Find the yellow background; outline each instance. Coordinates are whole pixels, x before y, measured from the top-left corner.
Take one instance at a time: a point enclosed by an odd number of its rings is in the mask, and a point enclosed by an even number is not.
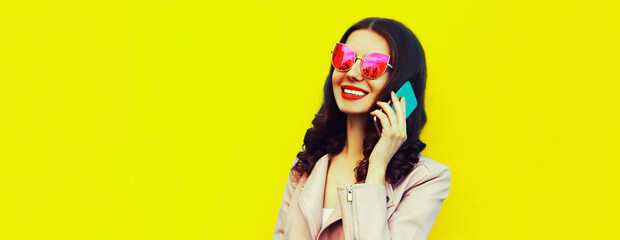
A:
[[[423,154],[451,167],[453,176],[450,196],[445,202],[429,239],[618,239],[620,164],[618,115],[620,82],[620,9],[615,1],[348,1],[336,3],[329,1],[103,1],[0,1],[0,239],[270,239],[290,165],[301,148],[303,137],[322,101],[322,87],[329,68],[329,51],[349,26],[367,16],[395,18],[414,30],[427,52],[428,76],[426,107],[429,119],[421,139],[429,145]]]

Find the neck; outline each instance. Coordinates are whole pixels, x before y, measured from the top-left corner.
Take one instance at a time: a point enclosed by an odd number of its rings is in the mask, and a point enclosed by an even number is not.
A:
[[[363,158],[363,141],[365,136],[364,131],[368,123],[368,119],[367,114],[348,114],[346,123],[347,133],[347,139],[344,147],[341,153],[350,161],[354,161],[356,163]]]

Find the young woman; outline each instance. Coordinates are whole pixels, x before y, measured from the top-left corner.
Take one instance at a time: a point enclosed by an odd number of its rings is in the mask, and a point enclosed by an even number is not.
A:
[[[332,63],[324,87],[324,101],[305,136],[303,149],[294,161],[284,192],[273,236],[274,239],[366,239],[372,240],[389,239],[427,239],[444,199],[448,197],[451,176],[449,167],[419,154],[427,146],[418,138],[425,123],[424,96],[426,81],[426,64],[423,48],[414,34],[406,26],[394,20],[381,18],[366,18],[350,27],[332,50]],[[407,82],[411,83],[418,105],[409,117],[405,117],[407,107],[403,98],[398,99],[394,93]],[[381,133],[375,128],[374,117],[380,122]]]

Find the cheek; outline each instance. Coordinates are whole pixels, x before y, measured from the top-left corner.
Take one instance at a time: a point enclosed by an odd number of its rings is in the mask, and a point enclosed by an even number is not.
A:
[[[337,93],[339,90],[339,86],[341,82],[341,80],[336,72],[335,71],[332,75],[332,88],[334,92],[335,95],[337,95]]]
[[[345,73],[336,71],[335,70],[332,74],[332,82],[335,84],[340,84],[342,82],[343,78],[345,75]]]
[[[377,81],[373,81],[371,85],[373,92],[374,92],[378,95],[383,89],[387,84],[387,82],[388,76],[382,76],[381,78],[376,80]]]

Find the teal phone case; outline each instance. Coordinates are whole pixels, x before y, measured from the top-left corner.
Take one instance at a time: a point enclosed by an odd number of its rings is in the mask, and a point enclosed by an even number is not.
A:
[[[397,98],[404,97],[405,99],[405,107],[406,115],[405,119],[409,117],[412,112],[414,111],[417,106],[417,99],[414,92],[410,82],[407,81],[396,93]],[[380,121],[378,121],[376,116],[372,119],[374,119],[374,123],[377,130],[380,135],[381,132]],[[387,101],[391,106],[394,112],[395,111],[396,111],[393,105],[394,104],[391,104],[391,100]]]
[[[405,98],[406,114],[406,118],[408,118],[410,114],[414,111],[417,106],[417,99],[414,92],[410,82],[408,80],[396,93],[397,98],[403,97]],[[395,112],[395,109],[393,105],[392,104],[392,108]]]

